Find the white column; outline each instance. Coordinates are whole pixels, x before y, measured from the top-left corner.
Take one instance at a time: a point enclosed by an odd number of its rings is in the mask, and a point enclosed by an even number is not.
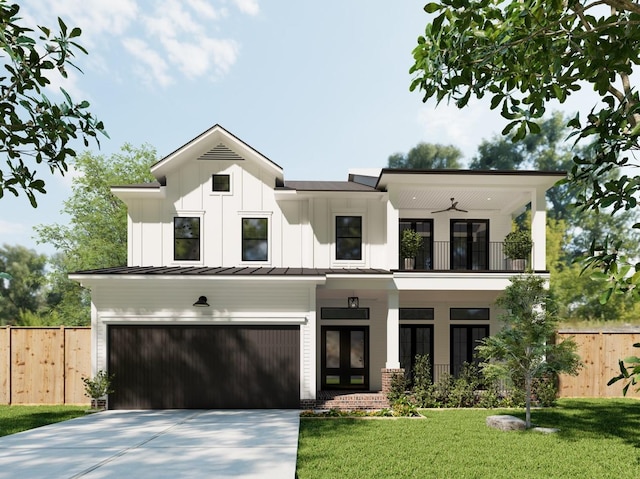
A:
[[[400,368],[399,355],[399,293],[396,289],[388,291],[387,335],[387,358],[385,366],[388,369],[396,369]]]
[[[531,230],[532,238],[534,245],[533,249],[532,270],[546,270],[546,198],[544,190],[536,190],[532,195],[532,202],[531,209],[532,213]]]
[[[387,253],[387,269],[398,269],[399,245],[399,211],[394,207],[392,199],[393,192],[390,192],[387,202],[387,230],[386,234],[387,243],[386,247]]]

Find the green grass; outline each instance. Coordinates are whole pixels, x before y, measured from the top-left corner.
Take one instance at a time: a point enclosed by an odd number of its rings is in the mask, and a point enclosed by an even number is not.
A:
[[[524,412],[520,410],[483,410],[473,409],[424,411],[426,419],[301,419],[297,470],[299,479],[334,478],[510,478],[614,478],[619,479],[640,477],[640,400],[559,400],[558,408],[532,410],[532,422],[537,426],[561,428],[559,433],[547,435],[532,431],[504,432],[488,428],[485,424],[485,417],[495,414],[510,414],[524,418]]]
[[[87,406],[28,406],[14,405],[8,406],[2,405],[0,408],[0,436],[4,436],[45,425],[62,421],[85,415],[87,410]]]

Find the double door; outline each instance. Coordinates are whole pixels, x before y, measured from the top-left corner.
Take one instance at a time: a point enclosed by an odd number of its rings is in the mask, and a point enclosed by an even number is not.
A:
[[[321,345],[322,351],[321,374],[321,387],[325,390],[338,389],[369,390],[369,326],[324,326],[321,330]]]

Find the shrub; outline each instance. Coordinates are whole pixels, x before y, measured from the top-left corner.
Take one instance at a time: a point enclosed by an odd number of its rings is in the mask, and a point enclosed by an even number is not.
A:
[[[420,415],[418,412],[417,407],[414,401],[409,396],[405,395],[395,401],[392,405],[393,416],[400,417],[416,417]]]
[[[99,370],[93,378],[82,377],[85,389],[85,395],[96,401],[104,396],[113,392],[111,385],[114,376],[113,374],[109,375],[103,370]]]
[[[387,393],[387,398],[390,404],[394,404],[397,400],[405,396],[407,391],[408,381],[403,373],[394,373],[391,379],[390,389]]]

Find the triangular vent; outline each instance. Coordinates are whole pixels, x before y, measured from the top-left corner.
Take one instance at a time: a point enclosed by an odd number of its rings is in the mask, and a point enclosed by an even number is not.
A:
[[[226,146],[221,143],[215,147],[199,157],[198,160],[227,160],[234,161],[243,160],[243,158],[241,157]]]

